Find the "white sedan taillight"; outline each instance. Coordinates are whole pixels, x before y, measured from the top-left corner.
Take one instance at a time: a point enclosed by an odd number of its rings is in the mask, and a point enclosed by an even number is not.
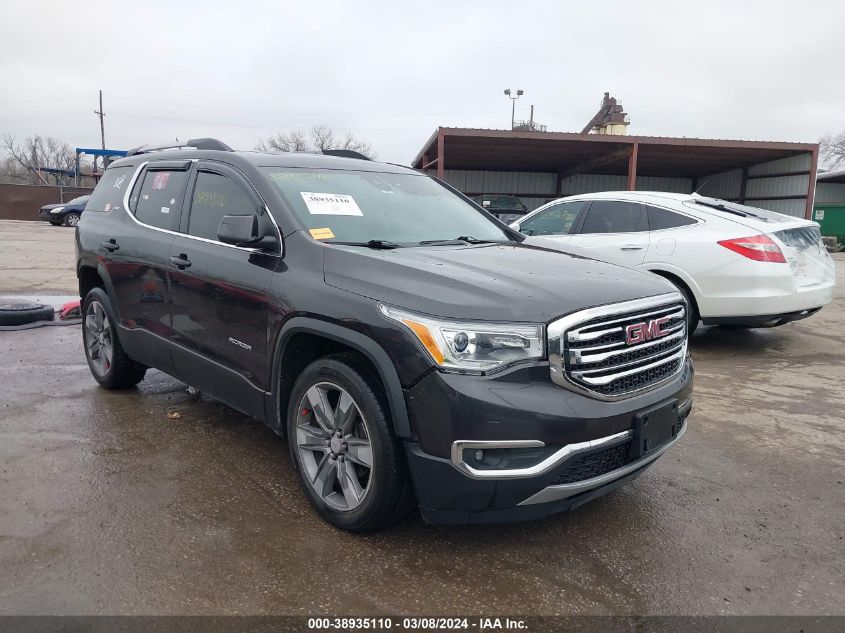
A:
[[[753,236],[718,241],[718,244],[755,261],[781,263],[787,263],[783,253],[777,244],[770,238],[767,235],[761,234]]]

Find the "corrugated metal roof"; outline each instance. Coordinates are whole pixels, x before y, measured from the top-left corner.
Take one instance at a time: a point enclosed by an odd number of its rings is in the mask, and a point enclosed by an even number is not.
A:
[[[828,182],[845,183],[845,169],[841,170],[831,171],[820,173],[818,173],[817,177],[817,181]]]
[[[414,159],[412,165],[419,167],[424,154],[429,162],[436,158],[438,141],[441,135],[446,149],[446,167],[454,169],[511,169],[527,171],[543,170],[556,171],[578,159],[582,162],[617,151],[622,154],[636,143],[639,147],[640,163],[649,175],[683,176],[694,175],[694,170],[670,169],[680,162],[689,164],[696,161],[693,154],[698,154],[702,169],[713,171],[719,158],[727,158],[725,168],[751,165],[806,152],[818,151],[818,144],[787,141],[767,141],[686,137],[582,134],[569,132],[540,132],[477,128],[441,127],[434,132]],[[649,165],[649,159],[658,160],[657,152],[663,153],[662,165]],[[622,156],[614,158],[614,162],[621,162]],[[663,166],[671,171],[660,171]]]
[[[769,143],[803,145],[817,145],[812,141],[801,141],[748,139],[701,137],[673,136],[645,135],[615,135],[581,134],[577,132],[565,131],[545,131],[546,134],[561,134],[581,136],[590,139],[601,138],[624,139],[678,140],[727,142],[738,143]],[[477,131],[484,132],[510,132],[526,134],[545,134],[542,132],[523,132],[498,128],[470,128],[442,126],[443,130]],[[435,130],[431,138],[436,138],[437,130]]]

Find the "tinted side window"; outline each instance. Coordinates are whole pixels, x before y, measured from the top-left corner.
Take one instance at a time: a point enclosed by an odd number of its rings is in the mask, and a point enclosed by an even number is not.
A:
[[[548,208],[520,223],[520,231],[528,235],[559,235],[568,233],[586,203],[581,201],[574,201],[557,204]]]
[[[122,207],[124,195],[135,167],[130,166],[112,167],[107,169],[87,203],[85,210],[90,211],[106,212],[118,210]]]
[[[221,218],[226,215],[261,215],[257,202],[240,184],[225,176],[214,173],[202,171],[198,173],[193,195],[187,234],[212,240],[217,240],[217,231]],[[259,217],[259,227],[262,224]]]
[[[651,206],[647,206],[648,221],[650,230],[658,230],[696,224],[696,220],[683,215],[659,208]]]
[[[144,174],[140,188],[134,190],[133,195],[134,213],[139,221],[152,226],[169,230],[178,230],[181,204],[189,172],[185,171],[149,170]],[[134,196],[137,192],[137,202]]]
[[[586,218],[579,233],[620,233],[648,231],[648,224],[644,206],[638,203],[616,201],[594,200],[589,207]]]

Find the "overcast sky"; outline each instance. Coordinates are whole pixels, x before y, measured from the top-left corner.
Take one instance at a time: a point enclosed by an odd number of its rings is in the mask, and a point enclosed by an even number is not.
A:
[[[579,131],[597,110],[604,90],[617,97],[630,116],[632,134],[815,142],[822,133],[845,131],[845,83],[842,79],[844,3],[803,1],[731,2],[585,2],[363,2],[117,2],[54,2],[3,0],[0,10],[0,133],[52,135],[74,146],[99,147],[99,124],[94,112],[98,89],[104,90],[107,146],[121,149],[152,142],[212,135],[238,148],[251,149],[259,137],[325,123],[339,132],[351,131],[372,143],[380,159],[407,164],[438,125],[508,129],[511,103],[503,94],[505,87],[526,91],[517,104],[517,118],[527,118],[530,104],[535,104],[535,118],[553,131]]]

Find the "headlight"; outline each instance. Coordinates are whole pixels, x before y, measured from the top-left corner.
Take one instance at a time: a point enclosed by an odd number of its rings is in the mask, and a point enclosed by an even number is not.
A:
[[[420,315],[379,303],[379,309],[385,317],[403,324],[417,339],[428,352],[436,364],[445,369],[481,374],[516,363],[540,359],[544,356],[544,330],[542,324],[461,322]]]
[[[50,210],[51,215],[52,214],[56,214],[61,212],[65,209],[63,208],[65,207],[61,206]]]

